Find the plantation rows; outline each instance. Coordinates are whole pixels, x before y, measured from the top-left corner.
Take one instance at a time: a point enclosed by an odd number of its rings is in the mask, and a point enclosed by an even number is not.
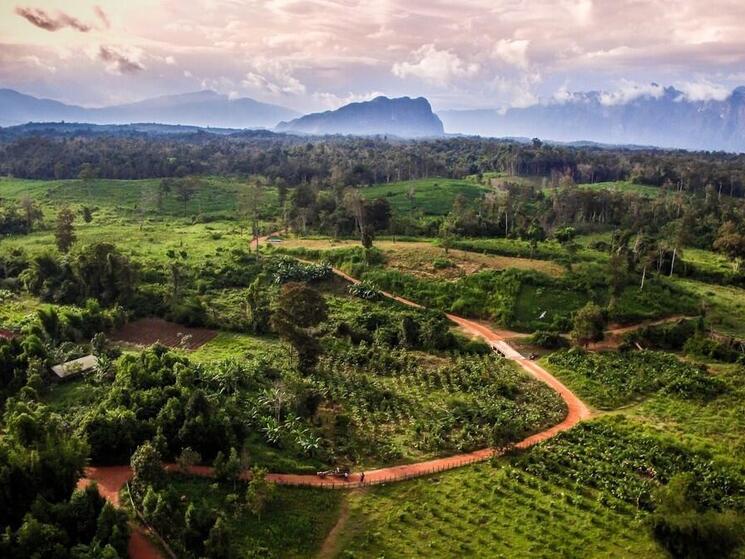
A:
[[[613,507],[609,507],[599,500],[597,493],[579,494],[509,466],[498,469],[483,464],[438,478],[419,481],[409,485],[378,489],[366,500],[352,500],[352,521],[368,522],[367,530],[353,539],[342,557],[355,558],[389,556],[451,557],[455,555],[478,557],[577,557],[662,556],[654,544],[645,539],[640,517],[634,508],[612,498]],[[428,538],[419,537],[427,532]]]
[[[658,391],[684,398],[695,398],[706,399],[714,397],[724,391],[725,385],[718,379],[710,375],[705,367],[682,362],[673,355],[660,352],[648,351],[608,352],[594,353],[573,349],[552,354],[547,360],[550,365],[559,369],[560,375],[584,397],[591,403],[601,408],[612,409],[631,402],[645,395]]]
[[[674,476],[681,473],[693,473],[693,494],[697,503],[703,508],[745,510],[745,470],[741,467],[715,460],[708,454],[687,449],[672,441],[640,431],[640,426],[619,418],[582,424],[540,445],[518,459],[516,464],[530,474],[567,486],[579,485],[594,488],[642,509],[652,509],[651,494],[654,488],[666,483]]]
[[[401,445],[426,452],[464,451],[496,444],[514,442],[544,426],[559,422],[566,412],[562,401],[549,389],[525,376],[508,363],[491,356],[468,356],[434,367],[417,364],[410,353],[399,350],[383,351],[383,363],[390,365],[381,369],[379,361],[366,361],[363,347],[361,356],[354,352],[335,355],[323,362],[322,392],[348,415],[355,433],[369,438],[384,432],[389,440],[393,434]]]

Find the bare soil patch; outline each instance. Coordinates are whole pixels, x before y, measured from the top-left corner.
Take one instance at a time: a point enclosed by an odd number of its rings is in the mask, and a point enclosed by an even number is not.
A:
[[[212,329],[189,327],[174,323],[158,318],[143,318],[127,324],[112,335],[112,340],[140,346],[146,346],[158,343],[174,348],[197,349],[215,337],[218,332]]]

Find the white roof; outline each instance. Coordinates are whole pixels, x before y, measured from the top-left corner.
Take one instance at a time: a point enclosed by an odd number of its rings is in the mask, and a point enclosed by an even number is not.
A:
[[[88,355],[83,357],[61,364],[52,367],[52,371],[60,378],[62,379],[92,370],[98,366],[98,359],[93,355]]]

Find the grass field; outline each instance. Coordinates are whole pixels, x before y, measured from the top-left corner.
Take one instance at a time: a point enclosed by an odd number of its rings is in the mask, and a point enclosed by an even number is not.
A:
[[[673,434],[687,446],[703,446],[723,458],[745,460],[745,371],[742,366],[712,363],[709,366],[713,373],[726,384],[727,390],[716,398],[707,402],[688,401],[662,394],[655,395],[639,405],[625,411],[627,415],[634,417],[658,430]]]
[[[694,280],[676,279],[677,284],[703,299],[705,305],[707,322],[713,329],[721,333],[745,339],[745,289],[731,286],[725,286],[700,282]]]
[[[395,212],[411,212],[420,211],[426,215],[446,215],[452,208],[453,202],[458,195],[462,195],[469,201],[474,201],[490,189],[472,181],[441,178],[430,178],[374,185],[360,190],[369,199],[384,198],[388,201]],[[414,199],[407,198],[407,193],[413,189],[414,193]]]
[[[504,558],[533,557],[653,558],[666,556],[643,527],[642,519],[632,507],[612,498],[599,502],[599,493],[557,485],[520,472],[502,460],[496,468],[486,464],[467,467],[450,473],[386,487],[375,488],[349,496],[350,515],[340,539],[338,557],[344,559],[426,557],[438,558],[459,557]]]
[[[198,215],[213,216],[217,214],[235,216],[239,199],[247,183],[236,179],[221,177],[203,177],[190,200],[183,202],[178,199],[175,192],[165,193],[159,210],[156,203],[160,179],[126,180],[94,179],[88,182],[81,180],[62,180],[48,181],[7,178],[0,178],[0,197],[19,198],[26,196],[36,200],[46,208],[55,209],[66,204],[72,205],[85,204],[90,207],[115,211],[119,216],[151,215],[155,214],[176,217]],[[262,200],[263,214],[274,215],[277,210],[277,189],[268,187],[263,192]]]
[[[577,187],[585,189],[598,190],[606,190],[618,192],[633,192],[645,196],[654,198],[660,195],[663,191],[657,187],[647,185],[637,184],[630,181],[607,181],[609,182],[585,183],[578,184]]]
[[[455,249],[451,249],[448,254],[440,247],[430,241],[402,241],[380,240],[375,242],[375,247],[383,252],[386,257],[386,267],[419,276],[452,279],[487,269],[499,270],[513,268],[535,270],[557,278],[564,273],[564,268],[553,261],[487,254]],[[315,250],[334,250],[359,246],[359,242],[351,240],[334,241],[330,239],[315,238],[287,239],[281,245],[283,249],[305,248]]]

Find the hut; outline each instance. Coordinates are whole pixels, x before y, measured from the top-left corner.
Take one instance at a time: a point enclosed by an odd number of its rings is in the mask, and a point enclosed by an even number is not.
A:
[[[95,370],[98,365],[98,359],[93,355],[86,355],[86,356],[53,366],[51,371],[61,380],[65,380],[79,375],[88,372]]]

